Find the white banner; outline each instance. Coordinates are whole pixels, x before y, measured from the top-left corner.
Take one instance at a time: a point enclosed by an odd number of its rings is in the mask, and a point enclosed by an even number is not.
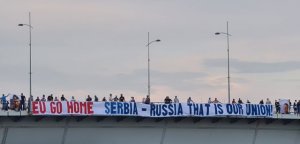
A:
[[[155,104],[150,104],[123,102],[68,102],[64,101],[60,102],[59,101],[55,102],[32,102],[32,108],[31,110],[33,115],[87,115],[110,116],[132,116],[155,117],[191,117],[205,117],[228,116],[255,117],[273,117],[273,105],[251,104],[223,104],[219,103],[203,104],[191,104],[183,103],[161,104],[163,103]]]

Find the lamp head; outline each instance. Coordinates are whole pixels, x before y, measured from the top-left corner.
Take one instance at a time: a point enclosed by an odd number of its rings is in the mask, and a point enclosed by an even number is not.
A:
[[[18,24],[18,26],[23,26],[23,24]]]
[[[216,32],[215,35],[220,35],[220,32]]]
[[[158,39],[157,38],[156,42],[160,42],[162,40]]]

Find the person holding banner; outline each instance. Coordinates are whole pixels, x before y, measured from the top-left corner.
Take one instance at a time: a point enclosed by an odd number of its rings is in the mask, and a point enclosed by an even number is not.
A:
[[[86,100],[87,101],[92,101],[92,99],[89,94]]]
[[[123,94],[120,94],[119,102],[120,101],[121,102],[125,102],[125,98],[124,98]]]
[[[190,96],[187,100],[187,104],[193,104],[194,103],[192,99],[191,98]]]
[[[239,104],[243,104],[243,100],[242,102],[241,98],[239,98],[238,103]]]
[[[67,100],[62,93],[61,100],[62,101],[67,101]]]
[[[209,105],[211,102],[212,104],[212,101],[210,97],[208,100]]]
[[[220,103],[216,97],[215,100],[214,99],[213,103]]]
[[[166,98],[164,100],[165,104],[169,104],[173,102],[172,101],[169,97],[170,96],[166,96]]]
[[[150,98],[148,94],[144,102],[146,104],[150,104]]]
[[[236,104],[236,102],[234,98],[232,101],[232,104]]]

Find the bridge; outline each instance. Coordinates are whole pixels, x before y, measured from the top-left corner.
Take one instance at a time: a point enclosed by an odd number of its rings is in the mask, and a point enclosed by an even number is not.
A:
[[[197,144],[201,143],[210,144],[215,144],[219,143],[226,144],[278,144],[300,144],[300,136],[299,117],[292,114],[274,114],[272,118],[245,118],[230,116],[232,117],[177,117],[157,118],[118,116],[38,116],[30,115],[24,111],[19,112],[11,111],[0,111],[0,120],[1,124],[0,131],[0,136],[1,144],[18,144],[22,143],[29,144],[41,143],[46,144],[97,144],[101,143],[110,144],[175,144],[181,144],[185,143],[192,144]]]

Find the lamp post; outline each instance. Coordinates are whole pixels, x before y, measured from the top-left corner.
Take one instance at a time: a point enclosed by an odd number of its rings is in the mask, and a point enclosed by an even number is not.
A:
[[[229,36],[232,36],[229,34],[228,27],[228,20],[227,22],[227,32],[216,32],[215,35],[219,35],[222,34],[226,35],[227,39],[227,51],[228,57],[227,61],[228,71],[228,78],[227,76],[228,80],[228,103],[230,103],[230,70],[229,55]]]
[[[148,42],[146,46],[147,46],[148,50],[148,95],[150,98],[150,44],[154,42],[159,42],[162,40],[158,39],[154,40],[150,42],[149,39],[150,39],[149,36],[150,35],[148,31]]]
[[[33,28],[31,24],[31,14],[29,11],[29,23],[27,24],[18,24],[18,26],[28,26],[29,28],[29,70],[30,68],[29,76],[30,74],[29,83],[29,90],[30,96],[28,97],[32,96],[32,78],[31,63],[31,29]]]

